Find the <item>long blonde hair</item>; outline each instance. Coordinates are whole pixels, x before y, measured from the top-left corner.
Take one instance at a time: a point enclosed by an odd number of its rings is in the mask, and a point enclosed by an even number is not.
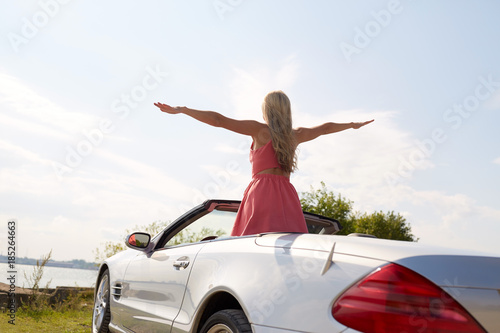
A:
[[[271,133],[272,143],[274,149],[276,153],[277,159],[283,171],[290,173],[294,172],[297,169],[296,142],[292,127],[291,104],[289,99],[283,91],[274,91],[267,94],[262,105],[263,116],[266,121]]]

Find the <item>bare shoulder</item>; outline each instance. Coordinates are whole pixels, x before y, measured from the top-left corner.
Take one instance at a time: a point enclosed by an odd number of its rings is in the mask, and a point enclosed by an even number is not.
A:
[[[224,128],[240,134],[249,135],[249,136],[256,137],[263,129],[267,128],[267,125],[254,120],[239,120],[220,115],[219,120],[216,126]]]
[[[269,129],[267,124],[254,120],[246,120],[247,124],[251,126],[257,130],[260,131],[264,130],[268,130]]]
[[[268,125],[264,123],[254,120],[247,120],[243,122],[251,131],[252,132],[252,136],[258,138],[262,136],[266,136],[268,134],[270,139],[270,134]]]

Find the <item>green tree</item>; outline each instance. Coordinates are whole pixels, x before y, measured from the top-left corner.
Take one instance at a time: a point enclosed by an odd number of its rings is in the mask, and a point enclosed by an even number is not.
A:
[[[407,223],[405,218],[398,213],[397,214],[392,211],[385,213],[380,211],[369,214],[366,213],[356,219],[356,232],[374,235],[379,238],[396,240],[411,241],[418,241],[411,232],[411,227],[409,223]]]
[[[315,190],[312,186],[310,192],[301,193],[301,200],[302,210],[336,219],[341,223],[343,229],[337,234],[344,235],[352,233],[362,233],[374,235],[379,238],[409,241],[415,241],[419,240],[411,233],[411,227],[404,217],[397,213],[392,212],[384,213],[381,211],[370,214],[366,213],[361,214],[352,212],[353,202],[343,197],[339,194],[336,195],[332,192],[328,190],[324,182],[321,182],[321,189]]]
[[[351,212],[353,202],[342,197],[341,194],[336,195],[332,192],[328,191],[324,182],[321,182],[321,189],[316,190],[311,186],[310,192],[305,192],[301,193],[301,205],[303,210],[312,213],[336,219],[340,222],[343,228],[338,234],[344,234],[344,235],[355,232],[354,227],[354,221]]]

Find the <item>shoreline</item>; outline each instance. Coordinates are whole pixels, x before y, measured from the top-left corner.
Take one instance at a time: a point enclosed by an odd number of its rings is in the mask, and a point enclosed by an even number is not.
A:
[[[86,267],[82,267],[71,265],[67,265],[63,263],[55,263],[47,262],[44,267],[55,267],[60,268],[79,269],[92,271],[96,271],[99,269],[99,265],[95,266],[95,268]],[[17,262],[16,265],[37,266],[37,263],[21,263]],[[6,262],[0,262],[0,264],[3,264],[8,265],[8,263]]]
[[[64,261],[50,260],[44,265],[47,267],[71,268],[93,270],[97,270],[100,264],[92,262],[88,262],[84,260],[79,259],[75,259],[70,261]],[[35,266],[42,260],[31,258],[24,257],[22,258],[16,258],[15,264],[20,265],[28,265]],[[8,258],[8,257],[4,255],[0,255],[0,264],[7,264],[11,263]]]
[[[76,287],[58,286],[54,288],[40,288],[38,292],[37,292],[30,288],[12,287],[13,286],[0,281],[0,307],[5,308],[10,308],[9,304],[14,304],[16,310],[21,304],[27,303],[31,295],[35,293],[40,294],[45,294],[48,298],[49,304],[54,304],[65,301],[69,297],[76,294],[83,294],[94,293],[94,287]]]

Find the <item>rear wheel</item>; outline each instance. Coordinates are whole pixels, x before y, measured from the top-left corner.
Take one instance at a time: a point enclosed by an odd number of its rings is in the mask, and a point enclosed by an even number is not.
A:
[[[210,317],[204,325],[200,333],[252,333],[251,327],[243,311],[241,310],[233,310],[224,310],[217,312]]]
[[[95,295],[94,304],[93,316],[92,321],[92,333],[105,333],[109,332],[109,325],[111,317],[110,314],[110,293],[109,272],[107,269],[101,276],[97,290]]]

